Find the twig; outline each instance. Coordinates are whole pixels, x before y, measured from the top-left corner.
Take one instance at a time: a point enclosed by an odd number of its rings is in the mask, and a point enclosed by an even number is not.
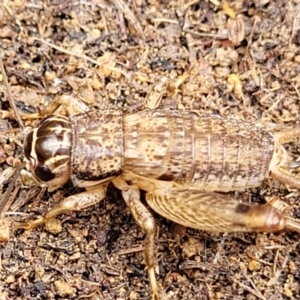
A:
[[[144,246],[135,246],[137,247],[133,247],[129,249],[123,250],[117,252],[118,255],[125,255],[138,252],[144,251]]]
[[[24,166],[24,163],[19,166],[19,167],[15,169],[13,176],[7,189],[0,201],[0,218],[2,218],[7,209],[10,205],[11,203],[14,199],[14,197],[12,197],[12,199],[10,201],[8,200],[11,195],[13,188],[15,185],[15,183],[20,174],[21,170]]]
[[[264,300],[268,300],[261,294],[261,292],[257,290],[257,291],[246,285],[241,282],[233,277],[230,277],[232,281],[233,281],[239,285],[244,289],[260,299]],[[255,284],[251,281],[253,280],[250,280],[252,284]],[[247,278],[248,280],[250,279],[248,278]]]
[[[135,16],[135,15],[130,9],[126,3],[122,0],[110,0],[119,8],[117,9],[121,10],[124,15],[125,18],[130,22],[141,37],[142,37],[143,41],[145,41],[145,36],[142,27],[140,23]]]
[[[110,66],[107,64],[98,62],[98,61],[93,59],[88,56],[75,53],[74,53],[52,43],[48,42],[45,40],[37,37],[33,37],[33,39],[41,42],[47,45],[52,48],[69,55],[72,56],[83,59],[99,66],[100,66],[104,67],[112,71],[119,73],[123,75],[127,78],[129,78],[129,75],[121,69]]]
[[[7,78],[3,62],[2,57],[2,52],[1,50],[0,57],[0,68],[3,78],[6,89],[7,90],[8,98],[10,105],[13,110],[17,120],[20,126],[24,129],[25,127],[23,122],[19,114],[18,113],[16,106],[14,101],[9,87]]]

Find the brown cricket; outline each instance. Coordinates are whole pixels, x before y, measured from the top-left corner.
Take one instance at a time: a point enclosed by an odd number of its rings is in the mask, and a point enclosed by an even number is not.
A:
[[[159,214],[182,225],[212,232],[244,232],[257,231],[268,232],[285,229],[300,231],[300,222],[286,215],[283,210],[270,203],[262,205],[244,203],[224,193],[231,191],[242,191],[248,188],[257,187],[269,176],[289,185],[300,189],[300,179],[289,171],[290,159],[282,144],[298,140],[300,136],[299,128],[283,133],[272,133],[256,125],[232,118],[227,118],[214,115],[204,115],[194,111],[148,110],[125,114],[111,110],[93,111],[68,117],[58,116],[50,116],[41,121],[40,125],[28,135],[25,144],[25,156],[30,166],[30,170],[37,183],[53,190],[62,186],[69,180],[79,187],[86,187],[85,192],[68,197],[41,217],[18,225],[23,228],[32,228],[68,210],[79,210],[95,204],[105,198],[107,184],[111,182],[122,191],[122,195],[134,218],[146,233],[145,244],[145,261],[149,276],[154,300],[161,299],[155,275],[155,222],[151,213],[140,200],[140,190],[146,191],[146,200],[148,205]]]

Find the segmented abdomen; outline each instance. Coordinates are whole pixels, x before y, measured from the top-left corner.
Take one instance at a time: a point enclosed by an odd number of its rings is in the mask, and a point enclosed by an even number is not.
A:
[[[270,161],[274,150],[274,138],[271,133],[255,125],[231,118],[209,115],[203,115],[193,112],[168,111],[164,110],[152,111],[148,110],[126,115],[123,118],[124,152],[124,169],[129,170],[143,176],[166,180],[173,180],[183,183],[196,185],[206,190],[227,192],[233,190],[239,190],[260,185],[262,180],[266,178]]]

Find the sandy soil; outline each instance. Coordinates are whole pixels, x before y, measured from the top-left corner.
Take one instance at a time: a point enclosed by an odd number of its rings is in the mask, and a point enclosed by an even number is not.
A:
[[[141,110],[146,106],[155,107],[158,101],[161,107],[198,110],[206,113],[230,116],[260,124],[270,130],[277,131],[299,125],[300,5],[298,1],[287,0],[227,1],[212,0],[208,1],[102,0],[59,1],[45,0],[5,0],[0,3],[0,49],[12,95],[20,114],[37,112],[62,95],[70,95],[82,102],[89,108],[112,108],[127,111]],[[148,280],[143,261],[143,234],[133,219],[118,191],[112,185],[105,200],[95,207],[80,212],[61,215],[62,229],[57,233],[41,226],[31,231],[15,230],[0,246],[0,299],[151,299]],[[292,232],[268,234],[223,234],[215,235],[182,227],[154,214],[159,230],[157,237],[157,259],[159,266],[158,280],[166,294],[166,299],[248,299],[300,299],[300,283],[299,234]],[[67,186],[51,194],[44,189],[23,187],[15,172],[22,161],[22,145],[25,134],[10,107],[7,90],[2,75],[0,89],[0,191],[3,195],[0,204],[6,224],[0,228],[4,231],[16,220],[39,216],[63,198],[77,191]],[[261,187],[238,195],[242,200],[263,203],[266,196],[276,195],[290,205],[290,214],[299,219],[298,193],[273,180],[269,180]],[[36,126],[38,120],[24,120],[26,126]],[[289,150],[297,156],[299,148],[296,143]]]

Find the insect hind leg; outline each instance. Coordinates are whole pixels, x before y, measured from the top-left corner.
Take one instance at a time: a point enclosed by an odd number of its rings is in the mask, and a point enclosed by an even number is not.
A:
[[[296,188],[300,190],[300,177],[290,171],[290,166],[292,159],[282,145],[287,143],[298,142],[300,139],[300,128],[294,128],[288,131],[278,132],[274,134],[275,141],[276,147],[272,160],[269,167],[270,175],[281,182]]]
[[[251,231],[268,232],[277,231],[286,228],[298,231],[300,232],[300,223],[293,219],[286,217],[283,211],[269,203],[263,205],[259,205],[240,202],[236,199],[227,195],[216,193],[206,193],[202,191],[178,188],[171,189],[160,189],[146,193],[146,201],[152,209],[161,215],[171,220],[184,226],[216,233],[223,232],[253,232]]]

